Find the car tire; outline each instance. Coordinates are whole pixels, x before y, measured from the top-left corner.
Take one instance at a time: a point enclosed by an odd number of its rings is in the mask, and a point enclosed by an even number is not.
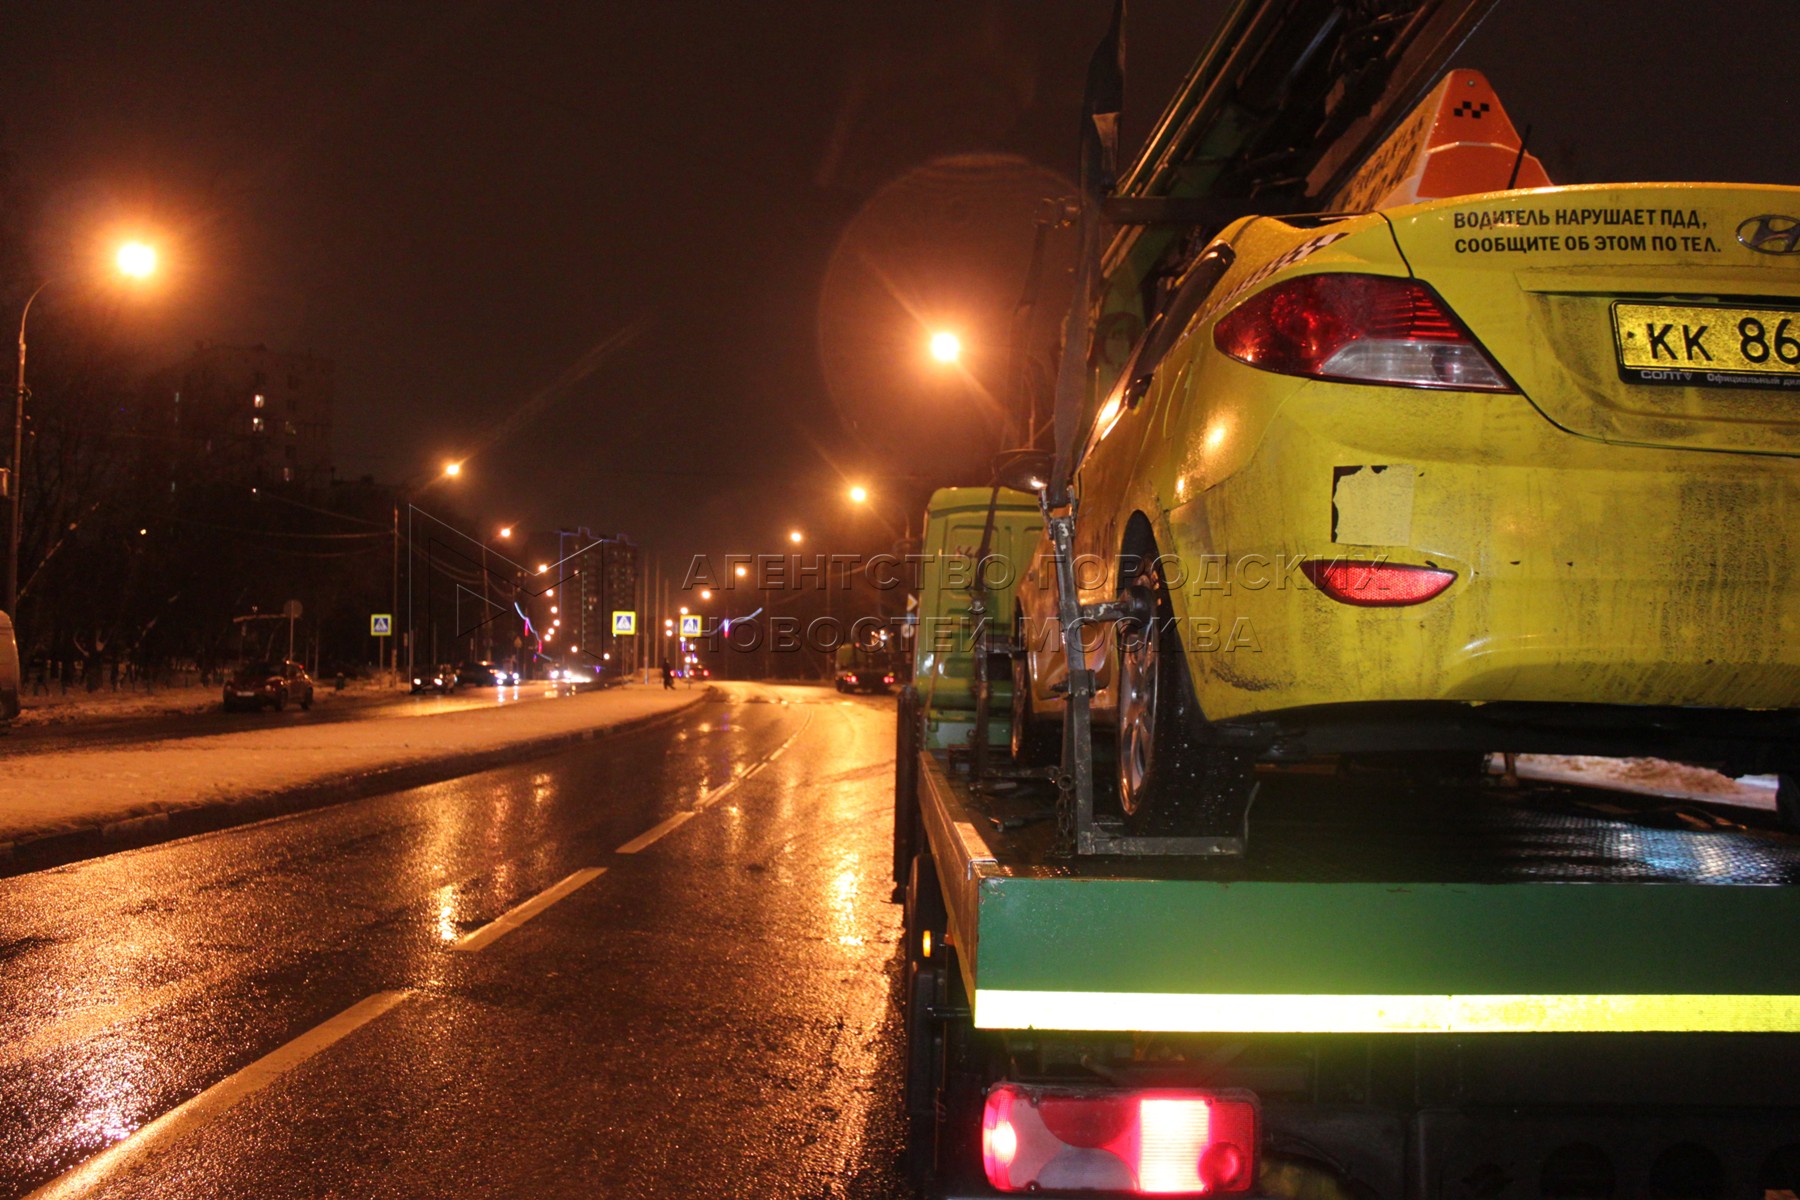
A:
[[[286,695],[285,691],[278,691],[274,697],[271,704],[272,709],[277,712],[281,712],[285,710],[287,703]]]
[[[1185,835],[1241,838],[1254,788],[1253,761],[1246,754],[1199,742],[1194,735],[1203,723],[1198,712],[1186,658],[1155,552],[1150,552],[1122,595],[1141,615],[1120,620],[1115,631],[1116,765],[1119,804],[1128,831],[1139,836]]]
[[[308,688],[301,701],[300,706],[303,711],[309,711],[313,705],[314,699],[313,689]]]
[[[1032,702],[1028,658],[1023,652],[1011,656],[1011,754],[1015,765],[1028,768],[1038,768],[1057,764],[1060,760],[1061,724],[1047,721],[1038,716]]]

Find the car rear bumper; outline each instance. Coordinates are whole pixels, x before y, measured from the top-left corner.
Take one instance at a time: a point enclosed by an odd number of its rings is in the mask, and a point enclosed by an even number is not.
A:
[[[1290,401],[1245,469],[1168,515],[1182,578],[1171,596],[1202,710],[1213,721],[1318,705],[1431,701],[1765,709],[1800,706],[1800,459],[1616,446],[1566,434],[1533,414],[1519,397],[1320,387]],[[1304,577],[1302,561],[1335,558],[1435,566],[1457,572],[1455,582],[1438,597],[1412,606],[1362,607],[1333,600]],[[1347,390],[1367,409],[1342,403]]]

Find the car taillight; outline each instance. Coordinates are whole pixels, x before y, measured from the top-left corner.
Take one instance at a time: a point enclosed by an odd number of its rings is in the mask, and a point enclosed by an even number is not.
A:
[[[1098,1090],[1001,1084],[989,1091],[985,1105],[982,1140],[984,1168],[989,1184],[1000,1191],[1103,1191],[1139,1195],[1213,1195],[1247,1191],[1254,1183],[1258,1112],[1254,1098],[1245,1092],[1220,1093],[1162,1089],[1138,1091]]]
[[[1429,600],[1442,593],[1456,578],[1455,572],[1438,568],[1347,559],[1328,560],[1317,559],[1304,562],[1301,568],[1306,577],[1330,598],[1349,605],[1372,607],[1411,605]]]
[[[1270,372],[1341,381],[1456,390],[1508,392],[1517,390],[1458,319],[1429,287],[1414,279],[1345,273],[1317,273],[1286,280],[1250,297],[1216,323],[1213,340],[1221,352],[1244,363]]]
[[[895,682],[895,677],[891,673],[883,676],[883,682],[890,685]]]

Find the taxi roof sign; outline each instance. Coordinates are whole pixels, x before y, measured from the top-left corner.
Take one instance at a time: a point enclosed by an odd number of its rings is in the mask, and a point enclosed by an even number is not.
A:
[[[616,636],[635,635],[636,611],[613,611],[612,616],[612,633]]]

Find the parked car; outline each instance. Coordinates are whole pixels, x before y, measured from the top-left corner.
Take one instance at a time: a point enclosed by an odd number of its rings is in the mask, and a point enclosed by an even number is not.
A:
[[[227,711],[260,709],[265,707],[280,711],[293,703],[304,709],[310,709],[314,696],[314,683],[302,664],[291,661],[261,661],[248,663],[238,669],[223,687],[223,704]]]
[[[414,675],[411,682],[411,692],[415,694],[427,692],[454,693],[458,680],[458,669],[452,664],[437,664]]]
[[[9,721],[17,717],[20,711],[20,697],[23,684],[20,663],[12,623],[9,614],[0,612],[0,721]]]

